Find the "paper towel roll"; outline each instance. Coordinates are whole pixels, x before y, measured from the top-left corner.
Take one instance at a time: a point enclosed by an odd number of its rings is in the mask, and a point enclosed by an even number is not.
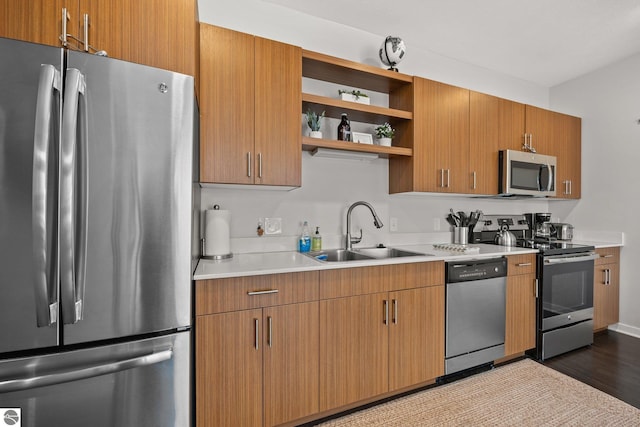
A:
[[[205,210],[205,233],[204,256],[227,256],[231,254],[230,247],[230,227],[231,213],[227,210]]]

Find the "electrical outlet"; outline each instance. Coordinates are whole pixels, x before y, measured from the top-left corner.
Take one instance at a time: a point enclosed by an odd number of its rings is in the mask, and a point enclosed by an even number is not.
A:
[[[390,231],[393,232],[397,231],[398,229],[398,218],[396,217],[391,217],[390,220]]]
[[[269,235],[280,234],[282,233],[282,219],[280,218],[265,218],[264,221],[265,234]]]

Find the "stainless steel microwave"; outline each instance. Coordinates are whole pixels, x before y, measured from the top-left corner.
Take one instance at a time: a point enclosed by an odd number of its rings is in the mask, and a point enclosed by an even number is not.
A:
[[[543,197],[556,195],[555,185],[556,183],[556,157],[526,152],[511,150],[503,150],[499,152],[499,194],[506,196],[518,195]]]

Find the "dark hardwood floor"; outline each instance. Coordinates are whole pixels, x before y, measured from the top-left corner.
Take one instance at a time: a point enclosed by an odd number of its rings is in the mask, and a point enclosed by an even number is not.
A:
[[[543,364],[613,396],[640,409],[640,339],[612,331],[598,332],[594,337],[594,343],[589,347],[577,350],[546,360]]]

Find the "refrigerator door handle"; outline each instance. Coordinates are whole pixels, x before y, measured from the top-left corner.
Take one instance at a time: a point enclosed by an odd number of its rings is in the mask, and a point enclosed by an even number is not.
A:
[[[60,164],[60,274],[63,323],[68,324],[77,323],[83,317],[83,301],[86,263],[87,213],[87,157],[86,141],[87,137],[85,79],[78,69],[68,68],[66,76],[64,97],[65,101],[62,117],[61,155]],[[83,127],[79,130],[79,123]],[[79,137],[85,141],[78,141]],[[77,189],[76,182],[80,183]]]
[[[73,369],[51,374],[32,377],[28,375],[23,378],[13,379],[0,382],[0,393],[19,391],[87,379],[130,369],[148,366],[166,361],[173,357],[173,349],[171,348],[165,350],[145,355],[92,366],[79,369]]]
[[[33,262],[35,273],[35,287],[37,319],[37,327],[44,327],[57,323],[58,308],[56,287],[49,283],[50,271],[54,265],[53,260],[54,254],[49,253],[47,245],[47,236],[52,231],[48,229],[49,222],[47,206],[49,184],[48,180],[49,172],[49,154],[51,145],[52,133],[51,129],[54,110],[54,93],[61,90],[61,78],[60,73],[52,64],[41,64],[37,97],[34,137],[32,193],[32,224],[33,246]]]

